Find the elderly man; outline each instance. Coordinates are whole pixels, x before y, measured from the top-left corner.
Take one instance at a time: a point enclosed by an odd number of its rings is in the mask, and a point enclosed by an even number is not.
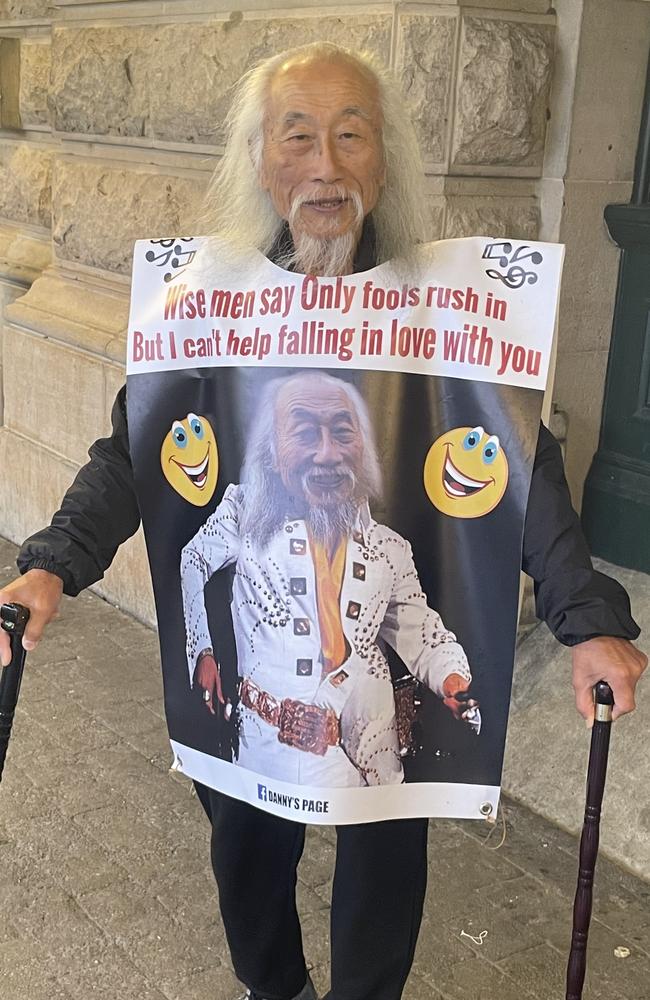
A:
[[[391,257],[406,257],[421,234],[423,208],[416,143],[404,108],[386,73],[367,58],[322,43],[273,57],[245,78],[232,107],[225,154],[215,174],[208,201],[208,228],[233,244],[257,247],[282,266],[323,275],[363,270]],[[558,450],[547,430],[540,430],[525,527],[523,566],[536,580],[538,611],[562,642],[573,646],[573,678],[578,709],[589,722],[593,718],[592,685],[603,676],[614,689],[617,715],[633,710],[635,686],[648,661],[629,641],[639,635],[623,590],[613,581],[594,572],[569,499]],[[315,996],[308,980],[295,901],[296,869],[304,843],[304,827],[201,787],[200,794],[213,826],[212,855],[223,918],[235,970],[248,987],[247,996],[259,1000],[310,1000]],[[332,1000],[399,1000],[412,962],[422,912],[426,875],[427,820],[411,819],[340,827],[332,903]],[[139,517],[129,456],[124,391],[115,405],[113,437],[94,444],[89,465],[81,470],[50,527],[32,537],[22,549],[18,564],[24,576],[0,592],[0,599],[24,602],[33,612],[23,644],[33,649],[45,624],[57,614],[62,588],[71,595],[100,578],[119,544],[137,529]],[[2,636],[2,660],[8,661],[7,636]]]
[[[464,651],[425,601],[408,542],[371,518],[367,502],[380,494],[380,474],[369,417],[358,391],[342,380],[315,372],[272,381],[267,385],[248,444],[241,487],[229,486],[215,512],[182,551],[181,571],[190,676],[203,689],[209,709],[215,695],[224,704],[218,666],[214,657],[203,594],[212,573],[236,563],[232,607],[241,684],[239,764],[267,776],[299,784],[334,786],[395,783],[403,780],[390,670],[378,642],[387,642],[416,676],[430,687],[460,718],[468,706],[453,696],[467,690],[471,677]]]

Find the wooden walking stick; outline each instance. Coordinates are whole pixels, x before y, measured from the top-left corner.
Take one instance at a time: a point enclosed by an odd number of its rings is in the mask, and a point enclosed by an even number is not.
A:
[[[17,604],[5,604],[0,607],[0,625],[10,636],[12,658],[10,664],[4,668],[0,667],[0,782],[1,780],[19,693],[26,653],[22,646],[22,636],[29,617],[29,609]]]
[[[578,879],[573,912],[573,927],[570,953],[568,962],[566,1000],[581,1000],[586,970],[586,952],[592,905],[594,875],[599,843],[600,816],[606,776],[614,699],[610,686],[601,680],[595,687],[595,719],[592,731],[587,780],[586,810],[580,845]]]

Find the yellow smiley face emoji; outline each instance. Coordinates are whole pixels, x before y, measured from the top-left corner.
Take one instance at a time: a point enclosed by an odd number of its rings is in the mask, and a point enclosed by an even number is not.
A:
[[[424,484],[428,497],[437,509],[450,516],[462,518],[474,518],[482,516],[493,510],[503,497],[508,481],[508,463],[497,436],[488,436],[481,426],[473,428],[465,427],[453,429],[439,437],[432,445],[426,457],[424,468]]]
[[[218,475],[218,453],[216,439],[211,426],[205,417],[200,417],[190,412],[182,421],[175,420],[163,442],[160,454],[161,466],[164,476],[175,491],[186,500],[197,506],[205,506],[211,499],[215,491]]]

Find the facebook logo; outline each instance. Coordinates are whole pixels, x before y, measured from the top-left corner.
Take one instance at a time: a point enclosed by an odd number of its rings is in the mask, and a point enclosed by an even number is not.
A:
[[[267,801],[267,788],[265,785],[258,783],[258,798],[263,801]]]

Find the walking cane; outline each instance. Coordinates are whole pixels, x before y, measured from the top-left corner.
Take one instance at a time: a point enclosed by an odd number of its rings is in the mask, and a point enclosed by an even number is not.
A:
[[[581,1000],[586,968],[586,949],[591,915],[594,874],[598,851],[600,815],[606,776],[614,698],[610,687],[605,681],[599,681],[595,686],[595,719],[592,731],[587,780],[586,810],[580,845],[578,879],[573,912],[573,930],[567,970],[567,981],[566,1000]]]
[[[15,710],[17,704],[26,654],[21,641],[24,630],[29,618],[29,609],[17,604],[5,604],[0,607],[0,625],[10,636],[12,658],[10,664],[0,670],[0,781],[1,781]]]

